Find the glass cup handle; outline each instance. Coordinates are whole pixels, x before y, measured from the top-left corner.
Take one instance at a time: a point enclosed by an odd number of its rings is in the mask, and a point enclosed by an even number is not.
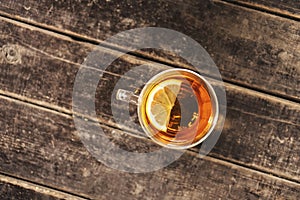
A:
[[[116,96],[116,99],[122,101],[135,104],[136,105],[138,105],[138,102],[139,96],[135,95],[133,92],[121,89],[118,89]]]

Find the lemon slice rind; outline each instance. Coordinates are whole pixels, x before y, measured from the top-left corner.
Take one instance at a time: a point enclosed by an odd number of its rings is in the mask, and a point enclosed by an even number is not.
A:
[[[146,112],[151,124],[157,129],[161,131],[166,131],[168,123],[169,123],[171,111],[175,103],[177,95],[178,95],[182,81],[180,80],[173,79],[169,79],[160,83],[153,88],[148,97],[148,99],[146,103]],[[161,92],[161,95],[155,95],[159,93],[157,92]]]

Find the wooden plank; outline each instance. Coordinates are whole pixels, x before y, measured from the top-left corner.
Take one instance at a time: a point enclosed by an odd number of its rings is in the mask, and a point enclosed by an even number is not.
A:
[[[250,166],[259,170],[260,169],[291,179],[299,181],[300,149],[294,141],[299,137],[300,129],[300,105],[274,98],[267,95],[229,85],[227,85],[227,100],[228,100],[226,121],[224,129],[218,143],[213,150],[212,154],[219,158],[223,158],[244,165]]]
[[[212,56],[220,70],[224,80],[298,101],[300,97],[300,74],[300,60],[299,35],[300,26],[299,22],[283,18],[219,1],[198,0],[180,1],[143,1],[127,1],[122,3],[113,1],[67,1],[39,2],[31,0],[17,2],[13,1],[2,2],[0,6],[0,14],[70,35],[79,38],[95,42],[99,42],[119,32],[133,28],[153,26],[164,27],[179,31],[191,37],[200,43]],[[186,62],[181,59],[154,51],[137,53],[168,63],[178,66],[185,66]]]
[[[229,163],[208,157],[200,159],[196,153],[187,152],[177,161],[165,168],[154,172],[139,174],[122,172],[109,168],[98,162],[89,154],[79,139],[71,116],[4,97],[0,97],[0,113],[1,117],[0,128],[1,137],[0,142],[1,154],[0,159],[1,163],[0,170],[6,173],[12,174],[62,190],[96,199],[180,199],[184,198],[191,199],[283,199],[300,199],[300,185],[295,183]],[[143,149],[147,145],[153,145],[147,140],[134,138],[121,131],[106,126],[102,126],[106,133],[116,141],[120,141],[124,143],[123,148],[127,149],[139,147]]]
[[[0,175],[0,196],[1,200],[22,200],[26,199],[27,200],[59,200],[63,199],[70,200],[83,200],[83,198],[78,197],[58,191],[51,189],[25,181],[2,175]]]
[[[300,18],[300,4],[298,0],[289,0],[285,1],[275,0],[226,0],[226,1],[235,3],[239,3],[242,5],[251,7],[267,11],[276,14],[299,20]]]
[[[298,139],[300,119],[299,104],[287,101],[232,85],[226,84],[228,103],[228,112],[225,127],[219,142],[212,153],[216,157],[274,174],[296,181],[300,180],[298,167],[300,163],[299,143]],[[3,21],[2,25],[7,34],[2,34],[3,40],[0,40],[1,45],[11,43],[19,51],[21,58],[19,63],[8,64],[4,57],[1,61],[0,76],[0,86],[2,94],[28,102],[53,109],[64,113],[71,114],[73,85],[76,74],[83,59],[94,46],[74,41],[69,38],[56,35],[30,27],[26,28],[20,24],[13,24]],[[100,82],[96,95],[98,100],[96,104],[100,122],[115,127],[110,108],[110,97],[112,93],[112,87],[124,72],[132,67],[150,62],[127,55],[114,62],[110,69],[114,71],[104,74],[105,78]],[[134,132],[138,132],[125,121],[122,128]],[[99,48],[109,56],[116,52],[103,48]],[[275,151],[271,149],[280,149],[283,151]],[[36,42],[40,37],[44,40]],[[139,76],[143,78],[143,72]],[[102,61],[105,62],[105,56]]]

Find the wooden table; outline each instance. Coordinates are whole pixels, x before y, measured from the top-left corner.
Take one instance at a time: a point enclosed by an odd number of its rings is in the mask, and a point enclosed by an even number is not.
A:
[[[0,199],[213,199],[300,199],[300,22],[300,2],[296,0],[279,1],[275,0],[211,0],[196,0],[154,1],[140,0],[116,1],[112,0],[100,1],[67,0],[59,1],[7,0],[0,3],[0,45],[1,49],[0,64],[0,188]],[[84,146],[77,134],[72,115],[72,92],[76,74],[87,55],[102,41],[119,32],[133,28],[150,26],[163,27],[182,32],[200,43],[209,53],[217,65],[224,81],[227,94],[227,114],[223,132],[218,142],[210,154],[202,159],[198,154],[199,146],[185,152],[182,157],[170,165],[157,171],[148,173],[126,173],[107,167],[93,157]],[[113,120],[109,106],[111,99],[99,94],[108,94],[107,88],[130,67],[147,63],[167,65],[173,67],[190,68],[189,64],[174,55],[151,50],[133,52],[120,58],[111,65],[114,73],[104,73],[108,80],[99,84],[96,103],[98,118],[95,123],[100,123],[102,127],[122,148],[142,151],[145,146],[153,144],[150,140],[135,138],[134,131],[124,123],[120,129]],[[110,55],[123,48],[108,43],[100,47],[100,51]]]

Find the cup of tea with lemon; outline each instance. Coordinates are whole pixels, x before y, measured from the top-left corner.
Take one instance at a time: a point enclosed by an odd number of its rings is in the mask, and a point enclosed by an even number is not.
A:
[[[117,99],[129,102],[134,95],[137,101],[132,101],[137,104],[137,110],[139,122],[147,136],[151,138],[156,143],[165,147],[175,149],[186,149],[197,145],[204,141],[212,132],[217,122],[218,116],[218,106],[217,97],[213,88],[209,82],[202,76],[190,70],[184,69],[168,69],[157,74],[150,79],[145,85],[138,96],[128,91],[120,89],[117,93]]]

